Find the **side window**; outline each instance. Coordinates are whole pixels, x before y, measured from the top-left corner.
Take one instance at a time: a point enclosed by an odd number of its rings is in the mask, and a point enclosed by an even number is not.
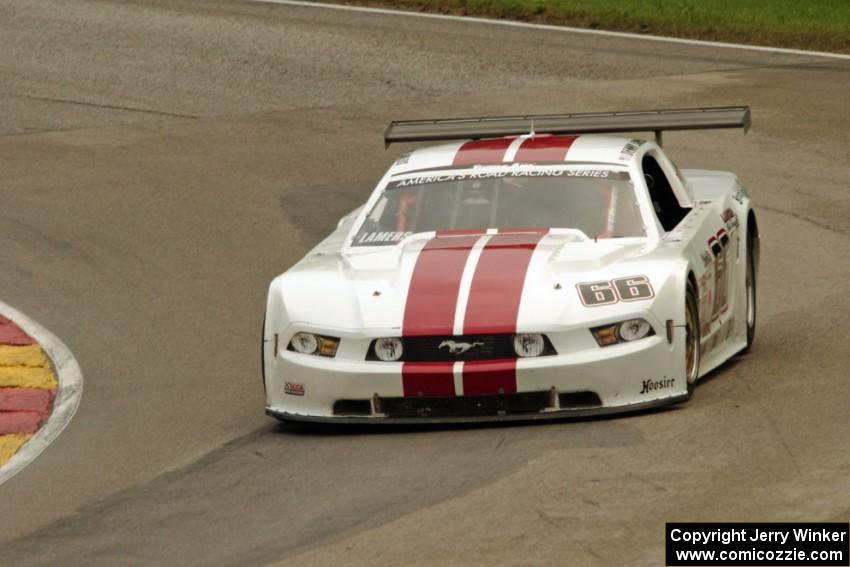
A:
[[[681,207],[665,174],[655,158],[648,155],[642,159],[642,167],[650,198],[659,221],[665,231],[671,231],[687,214],[689,209]]]

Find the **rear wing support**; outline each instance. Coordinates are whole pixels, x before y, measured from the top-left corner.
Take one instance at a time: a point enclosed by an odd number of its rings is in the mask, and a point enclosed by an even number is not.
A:
[[[741,128],[746,132],[751,124],[750,108],[746,106],[720,107],[617,112],[466,118],[404,121],[394,121],[389,124],[384,133],[385,146],[395,143],[488,138],[528,134],[576,134],[632,132],[654,132],[659,145],[661,145],[663,131]]]

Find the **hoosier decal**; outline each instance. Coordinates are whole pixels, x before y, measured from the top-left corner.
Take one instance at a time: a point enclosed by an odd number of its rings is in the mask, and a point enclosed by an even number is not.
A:
[[[666,377],[654,380],[652,379],[642,380],[642,387],[639,393],[642,394],[646,394],[658,390],[671,388],[674,386],[675,380]]]

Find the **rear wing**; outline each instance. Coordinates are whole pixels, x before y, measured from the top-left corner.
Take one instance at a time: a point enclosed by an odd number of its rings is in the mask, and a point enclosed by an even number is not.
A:
[[[492,138],[513,135],[542,133],[551,134],[575,134],[631,132],[654,132],[660,146],[662,131],[743,128],[745,133],[751,125],[750,107],[746,106],[592,113],[468,118],[405,121],[392,121],[386,129],[384,136],[386,148],[392,143],[447,140]]]

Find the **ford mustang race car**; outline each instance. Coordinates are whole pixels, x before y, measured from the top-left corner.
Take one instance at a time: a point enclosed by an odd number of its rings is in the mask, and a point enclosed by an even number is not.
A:
[[[699,378],[752,344],[756,320],[756,279],[759,251],[758,226],[747,193],[734,173],[677,168],[661,148],[662,131],[750,126],[749,107],[638,112],[392,122],[386,131],[385,142],[449,141],[403,154],[388,170],[364,205],[341,219],[336,230],[269,286],[262,342],[262,364],[268,414],[283,420],[363,422],[419,422],[542,418],[630,411],[685,401]],[[617,132],[655,132],[655,141],[623,136]]]

